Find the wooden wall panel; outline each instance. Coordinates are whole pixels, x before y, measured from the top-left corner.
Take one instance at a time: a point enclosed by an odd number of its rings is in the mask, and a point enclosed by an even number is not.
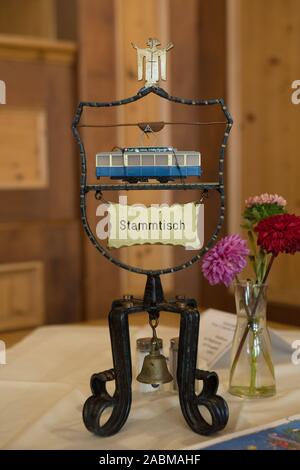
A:
[[[0,259],[2,265],[13,264],[18,265],[30,263],[39,263],[43,265],[44,275],[44,286],[42,302],[45,306],[45,323],[60,323],[78,321],[82,319],[81,312],[82,274],[80,253],[78,249],[80,240],[79,222],[71,222],[41,223],[32,223],[16,222],[12,224],[0,224]],[[6,323],[0,319],[0,330],[7,327]]]
[[[196,0],[190,0],[188,9],[180,0],[172,1],[170,24],[171,32],[171,38],[175,45],[173,55],[171,58],[171,73],[172,79],[170,92],[175,95],[190,98],[202,97],[199,89],[200,71],[201,70],[199,48],[200,44],[199,35],[200,37],[199,25],[200,19],[199,2]],[[174,275],[175,291],[181,295],[185,295],[200,299],[200,267],[198,262],[191,267]],[[192,148],[199,149],[203,155],[198,134],[193,128],[192,132],[185,127],[172,128],[173,145],[179,148]],[[199,108],[184,107],[179,105],[172,108],[172,121],[188,121],[199,120]],[[174,201],[186,202],[196,200],[200,195],[200,191],[188,191],[188,195],[180,192],[173,195]],[[179,253],[175,253],[176,264],[183,261]]]
[[[42,324],[44,320],[44,287],[45,289],[43,264],[40,262],[26,262],[24,263],[18,263],[0,264],[0,326],[1,330],[16,329],[35,326]]]
[[[2,221],[29,220],[41,220],[62,218],[66,219],[78,217],[78,212],[75,188],[78,169],[74,163],[75,155],[75,148],[70,127],[74,112],[75,104],[75,89],[74,70],[73,66],[60,64],[51,64],[43,62],[17,62],[3,59],[0,63],[1,69],[1,77],[7,84],[7,106],[18,107],[24,107],[31,109],[41,108],[46,111],[47,133],[47,152],[49,156],[48,174],[49,188],[43,189],[13,191],[1,190],[2,200],[6,202],[0,206],[0,217]]]
[[[189,98],[194,97],[205,99],[222,97],[226,99],[226,4],[225,0],[189,0],[187,9],[186,4],[180,0],[172,0],[171,17],[171,37],[176,46],[172,59],[172,94]],[[223,130],[205,126],[196,131],[185,128],[174,130],[173,137],[176,146],[180,147],[193,146],[200,149],[202,154],[203,176],[203,181],[212,181],[218,177],[217,170],[219,148]],[[202,277],[200,263],[196,263],[193,267],[175,275],[176,292],[191,295],[199,301],[200,305],[225,309],[231,307],[230,300],[226,289],[218,286],[212,289]],[[177,107],[172,110],[172,120],[180,120],[187,121],[200,120],[207,121],[224,119],[218,109]],[[219,202],[218,197],[211,195],[205,206],[205,237],[208,238],[215,227],[218,214],[217,210]],[[175,194],[176,201],[198,200],[200,191],[189,191],[188,194]]]
[[[79,43],[78,70],[78,101],[92,100],[97,101],[113,100],[116,96],[115,51],[115,30],[114,3],[103,0],[77,0],[78,39]],[[84,307],[86,318],[97,318],[107,315],[110,310],[112,299],[121,296],[120,283],[120,269],[110,263],[99,254],[91,244],[87,237],[83,234],[84,274],[84,290],[85,294]],[[88,130],[82,134],[84,139],[90,139],[88,162],[89,179],[95,181],[95,155],[99,148],[99,140],[98,133]],[[101,134],[101,148],[112,148],[116,141],[115,131]],[[96,202],[91,194],[88,199],[90,224],[92,228],[96,228]],[[97,122],[101,122],[102,116],[97,116]]]
[[[55,0],[1,0],[0,5],[0,32],[3,33],[44,37],[53,38],[56,36],[56,19]]]
[[[55,0],[56,20],[56,33],[58,39],[65,39],[74,41],[77,40],[77,25],[76,18],[77,14],[76,7],[76,0]]]
[[[44,287],[41,301],[45,307],[45,323],[61,323],[82,320],[81,300],[82,292],[81,245],[81,232],[78,221],[79,217],[78,190],[78,170],[76,164],[75,146],[71,131],[71,122],[74,114],[76,88],[74,54],[74,45],[47,41],[40,44],[36,41],[29,40],[22,45],[19,39],[0,36],[0,59],[1,77],[7,84],[7,105],[0,111],[4,113],[1,123],[2,131],[6,133],[8,151],[3,148],[5,141],[0,143],[2,164],[10,166],[11,162],[16,162],[26,181],[31,187],[26,189],[10,185],[10,189],[0,189],[1,200],[0,211],[0,265],[26,263],[38,263],[43,266],[44,276]],[[8,301],[12,311],[21,303],[26,312],[30,310],[29,297],[20,296],[19,292],[24,290],[29,277],[20,279],[19,274],[12,275],[12,282],[4,282],[5,289],[1,290],[0,309],[0,329],[37,323],[37,310],[32,306],[31,316],[24,313],[17,322],[15,314],[8,315]],[[33,178],[37,165],[37,156],[41,154],[36,137],[35,126],[42,119],[46,127],[38,133],[46,133],[44,154],[48,154],[48,178],[46,186],[37,187],[38,180]],[[35,290],[38,285],[31,276],[32,293],[28,289],[28,296],[33,299]],[[27,120],[22,124],[24,109]],[[5,182],[9,176],[6,168]],[[13,323],[6,318],[13,317]]]
[[[72,41],[59,41],[47,39],[38,39],[34,37],[29,37],[7,34],[0,34],[0,60],[19,61],[44,62],[69,65],[74,64],[76,53],[76,44]]]
[[[266,192],[279,193],[288,200],[290,213],[300,213],[299,183],[300,167],[298,154],[300,117],[299,108],[291,103],[291,82],[300,77],[300,64],[298,58],[298,46],[300,38],[300,5],[298,0],[269,0],[262,2],[258,0],[251,1],[241,0],[238,5],[234,1],[232,5],[234,15],[238,10],[239,32],[239,50],[232,58],[233,66],[238,67],[240,79],[240,95],[239,134],[235,138],[239,139],[241,191],[240,207],[247,196]],[[300,294],[298,286],[298,279],[300,275],[300,256],[286,256],[279,257],[274,264],[270,279],[270,299],[276,303],[300,307]]]
[[[48,162],[46,134],[46,112],[41,109],[37,109],[18,107],[11,107],[7,105],[0,108],[0,189],[30,189],[43,188],[47,186],[48,174]]]

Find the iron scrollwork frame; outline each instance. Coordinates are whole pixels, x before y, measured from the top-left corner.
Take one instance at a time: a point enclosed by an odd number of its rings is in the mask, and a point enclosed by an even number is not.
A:
[[[82,223],[87,235],[92,243],[99,252],[111,262],[124,269],[138,274],[151,275],[162,275],[177,272],[190,266],[196,262],[204,255],[215,242],[221,230],[224,220],[225,205],[224,184],[224,164],[225,150],[231,128],[233,124],[232,118],[223,99],[203,100],[197,100],[185,99],[169,95],[168,93],[161,88],[155,87],[143,88],[134,96],[121,100],[109,102],[80,102],[77,109],[72,125],[73,133],[79,147],[81,163],[80,194],[80,206]],[[87,184],[87,173],[86,152],[78,128],[84,107],[100,108],[120,106],[134,102],[143,98],[150,93],[153,93],[169,101],[181,104],[195,106],[211,106],[216,105],[220,107],[226,119],[226,125],[220,149],[219,158],[219,177],[217,182],[207,183],[183,183],[133,184],[129,183],[119,184],[105,184],[91,185]],[[220,196],[220,208],[219,219],[216,228],[205,246],[194,256],[188,261],[179,265],[163,269],[149,270],[131,266],[115,258],[98,242],[89,225],[86,210],[86,196],[90,191],[97,192],[127,190],[181,190],[196,189],[209,191],[213,190],[218,192]]]
[[[177,378],[180,404],[184,418],[194,432],[207,436],[223,429],[227,423],[229,414],[225,400],[217,394],[218,378],[216,373],[197,369],[196,365],[199,328],[199,314],[196,301],[192,299],[165,301],[160,276],[185,269],[200,259],[216,241],[223,224],[225,207],[224,184],[224,159],[227,142],[233,121],[223,99],[205,100],[196,100],[184,99],[170,95],[161,88],[155,86],[141,89],[136,95],[125,99],[109,102],[79,102],[72,126],[73,133],[79,147],[81,163],[80,192],[80,207],[82,224],[91,242],[104,257],[121,268],[148,276],[143,299],[114,300],[109,317],[109,324],[114,368],[93,375],[91,379],[92,395],[86,400],[83,410],[83,420],[88,430],[100,436],[108,436],[117,433],[126,422],[131,408],[132,394],[131,390],[132,376],[128,315],[140,312],[148,312],[150,318],[158,318],[162,311],[179,314],[181,318],[180,327]],[[226,124],[219,154],[219,174],[218,181],[210,183],[160,183],[138,184],[132,183],[87,185],[87,166],[85,149],[78,128],[84,107],[109,107],[125,105],[141,99],[152,92],[165,100],[185,105],[200,106],[209,106],[216,105],[220,107],[226,119]],[[205,246],[188,261],[176,266],[162,269],[150,270],[128,265],[115,258],[98,242],[88,223],[86,209],[86,197],[89,192],[101,193],[105,191],[132,190],[161,190],[163,189],[174,190],[193,189],[218,191],[220,198],[220,211],[217,226]],[[101,415],[108,406],[112,408],[111,415],[105,423],[101,425]],[[201,406],[207,407],[211,417],[211,423],[206,422],[199,409]],[[111,395],[106,388],[107,381],[115,381],[115,392]],[[195,394],[195,380],[203,381],[202,393]]]

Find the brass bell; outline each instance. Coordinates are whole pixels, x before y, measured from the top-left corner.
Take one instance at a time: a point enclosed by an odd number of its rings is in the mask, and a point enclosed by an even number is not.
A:
[[[161,354],[158,346],[157,341],[153,340],[151,344],[151,348],[150,352],[144,359],[143,365],[141,371],[137,377],[137,381],[142,382],[140,383],[150,384],[154,387],[160,384],[171,382],[173,379],[172,375],[169,372],[166,362],[166,358]]]

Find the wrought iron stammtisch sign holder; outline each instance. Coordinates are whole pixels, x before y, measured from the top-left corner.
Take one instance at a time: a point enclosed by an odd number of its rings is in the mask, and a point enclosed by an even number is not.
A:
[[[194,432],[204,435],[212,434],[223,429],[228,421],[228,407],[224,399],[217,394],[218,384],[217,373],[196,369],[199,328],[199,313],[196,300],[188,298],[176,298],[172,301],[165,300],[161,283],[161,275],[174,273],[187,268],[199,260],[216,241],[224,221],[224,153],[233,121],[223,99],[201,100],[184,99],[170,95],[148,78],[148,86],[143,87],[136,95],[121,100],[109,102],[79,102],[72,126],[74,135],[79,146],[81,163],[80,194],[80,207],[82,224],[91,242],[100,253],[110,261],[118,266],[131,272],[148,276],[143,299],[135,299],[130,296],[112,302],[112,308],[109,314],[109,324],[113,361],[113,368],[92,375],[91,380],[92,394],[85,403],[83,411],[83,420],[88,430],[100,436],[108,436],[117,433],[125,423],[130,412],[132,397],[132,371],[128,316],[140,312],[148,312],[150,324],[157,322],[162,311],[180,314],[180,326],[177,375],[180,405],[184,418]],[[103,108],[121,106],[142,99],[151,93],[168,101],[191,106],[219,106],[225,117],[225,129],[220,148],[218,180],[214,182],[135,183],[87,184],[87,165],[85,148],[79,130],[83,108]],[[101,195],[104,191],[135,190],[187,190],[196,189],[206,193],[213,191],[219,193],[220,205],[219,219],[215,229],[207,243],[188,261],[176,266],[162,269],[150,270],[128,265],[114,257],[96,238],[88,222],[86,208],[86,196],[90,192]],[[113,408],[109,418],[102,426],[100,419],[103,411],[109,407]],[[211,422],[206,421],[199,410],[201,406],[206,407],[211,416]],[[115,391],[112,396],[106,389],[107,381],[115,381]],[[203,381],[203,389],[198,395],[195,391],[195,380]]]

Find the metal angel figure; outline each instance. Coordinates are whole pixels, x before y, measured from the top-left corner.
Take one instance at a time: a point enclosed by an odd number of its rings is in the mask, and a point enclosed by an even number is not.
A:
[[[157,85],[160,75],[162,80],[166,80],[166,65],[167,53],[170,49],[174,47],[173,43],[169,42],[165,48],[160,49],[156,48],[161,44],[160,41],[154,38],[149,38],[147,42],[147,48],[141,48],[137,47],[133,42],[132,45],[137,51],[138,69],[138,80],[142,80],[144,74],[144,79],[146,80],[145,87],[149,87]],[[143,73],[144,63],[145,58],[145,73]]]

